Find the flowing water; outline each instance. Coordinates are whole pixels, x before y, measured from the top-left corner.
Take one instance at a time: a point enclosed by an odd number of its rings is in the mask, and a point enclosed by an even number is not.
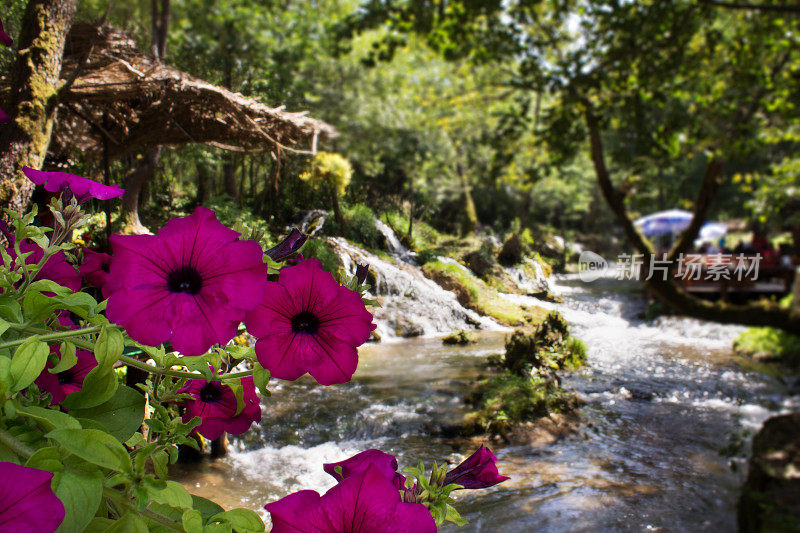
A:
[[[741,329],[676,318],[642,321],[643,301],[634,283],[605,279],[586,284],[567,276],[554,281],[551,290],[564,298],[561,304],[539,302],[524,296],[506,296],[560,310],[572,325],[572,332],[588,344],[588,366],[563,381],[587,403],[581,408],[582,422],[573,434],[548,445],[493,445],[501,471],[512,479],[494,488],[458,493],[458,507],[470,523],[461,529],[445,525],[440,531],[528,532],[533,531],[735,531],[735,503],[743,477],[743,451],[731,459],[720,450],[747,438],[770,413],[795,406],[784,384],[761,375],[742,371],[731,363],[731,342]],[[232,453],[225,459],[186,468],[180,476],[189,489],[227,506],[240,505],[258,510],[268,502],[300,489],[328,490],[334,481],[322,471],[322,463],[340,460],[372,446],[397,455],[402,467],[471,452],[452,440],[452,423],[467,410],[460,400],[470,381],[480,374],[485,356],[502,351],[504,332],[483,332],[479,343],[468,347],[444,347],[438,337],[424,337],[361,347],[359,368],[352,382],[340,386],[318,387],[307,377],[293,383],[273,381],[273,396],[264,400],[262,425],[234,442]],[[425,318],[429,325],[425,333],[447,326]],[[413,305],[404,312],[412,313],[422,297],[412,294]],[[463,314],[450,300],[446,312]],[[399,301],[404,297],[385,288],[385,294]],[[391,330],[385,315],[380,321],[385,331]],[[384,277],[398,276],[383,265]],[[469,324],[462,316],[449,320]]]

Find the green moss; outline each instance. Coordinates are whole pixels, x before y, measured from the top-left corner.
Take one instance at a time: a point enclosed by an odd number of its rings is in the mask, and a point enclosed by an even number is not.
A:
[[[557,371],[577,369],[586,362],[586,346],[580,341],[569,336],[569,328],[562,316],[556,312],[550,312],[531,334],[518,329],[506,341],[504,355],[490,358],[490,364],[500,368],[494,375],[479,381],[474,391],[467,399],[477,409],[466,417],[464,428],[468,434],[485,432],[506,436],[517,424],[571,409],[577,404],[576,396],[561,387]]]
[[[508,371],[499,374],[480,381],[474,393],[468,398],[469,402],[476,406],[477,410],[467,415],[464,421],[464,433],[469,434],[477,434],[484,433],[507,436],[517,424],[572,409],[576,401],[573,394],[561,388],[551,376],[536,375],[529,377],[519,376]]]
[[[476,343],[478,339],[476,334],[473,332],[462,330],[457,330],[452,333],[446,336],[442,340],[443,344],[448,345],[464,345],[472,343]]]
[[[584,365],[586,361],[586,345],[581,341],[569,336],[569,328],[565,319],[557,312],[551,311],[536,327],[531,333],[521,330],[516,330],[505,342],[505,353],[498,362],[504,369],[521,376],[528,376],[533,372],[541,369],[560,370],[574,370]]]
[[[419,252],[425,249],[434,249],[440,247],[447,237],[425,222],[421,220],[415,219],[413,223],[409,246],[413,250]],[[397,211],[385,213],[385,220],[398,236],[402,237],[406,236],[409,222],[407,214]]]
[[[483,281],[457,265],[435,261],[431,261],[422,266],[423,272],[445,289],[454,292],[459,302],[466,307],[482,314],[489,316],[506,325],[514,325],[537,324],[544,318],[546,311],[536,306],[531,307],[518,305],[503,298]]]
[[[765,327],[749,328],[741,334],[734,342],[734,350],[741,355],[745,355],[762,362],[776,362],[790,367],[794,369],[800,369],[800,337],[788,333],[782,330]]]

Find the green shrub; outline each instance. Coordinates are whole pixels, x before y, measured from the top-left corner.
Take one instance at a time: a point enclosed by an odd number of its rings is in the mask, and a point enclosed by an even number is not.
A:
[[[475,391],[467,400],[478,408],[466,417],[464,429],[467,434],[487,433],[493,435],[507,436],[516,424],[537,419],[551,414],[571,410],[577,400],[573,394],[560,387],[557,381],[550,376],[535,375],[528,377],[519,376],[508,371],[503,372],[480,381]]]
[[[341,236],[352,242],[357,243],[367,248],[375,250],[384,248],[384,235],[376,228],[375,223],[376,217],[373,211],[367,206],[363,204],[354,204],[356,205],[344,208],[344,214],[345,226],[344,231],[339,225],[335,219],[326,221],[325,232],[328,234]]]
[[[517,330],[506,340],[505,353],[500,362],[505,369],[520,376],[526,376],[539,369],[550,369],[554,370],[567,369],[575,369],[583,365],[586,359],[586,345],[579,340],[569,337],[569,327],[564,318],[557,312],[551,311],[532,333],[527,333],[522,330]]]
[[[324,240],[316,238],[310,238],[301,249],[304,257],[312,257],[318,259],[322,264],[323,269],[336,275],[342,266],[341,260],[338,255],[331,246]]]
[[[734,349],[738,352],[759,359],[773,360],[794,368],[800,368],[800,337],[793,335],[782,330],[766,327],[747,328],[734,342]]]

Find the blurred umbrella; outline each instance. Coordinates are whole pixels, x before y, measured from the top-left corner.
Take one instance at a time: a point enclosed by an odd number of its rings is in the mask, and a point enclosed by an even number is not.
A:
[[[727,225],[719,222],[707,222],[702,227],[699,233],[698,239],[705,241],[715,240],[726,235],[728,230]]]
[[[660,235],[672,234],[676,234],[688,227],[692,219],[692,212],[681,210],[667,210],[642,217],[634,221],[634,225],[648,238]]]

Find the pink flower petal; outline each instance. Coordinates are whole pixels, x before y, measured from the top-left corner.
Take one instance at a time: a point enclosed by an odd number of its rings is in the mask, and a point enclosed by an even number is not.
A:
[[[62,502],[56,497],[51,488],[52,473],[7,462],[0,462],[0,533],[18,533],[25,532],[52,533],[59,527],[65,516],[65,509]]]

